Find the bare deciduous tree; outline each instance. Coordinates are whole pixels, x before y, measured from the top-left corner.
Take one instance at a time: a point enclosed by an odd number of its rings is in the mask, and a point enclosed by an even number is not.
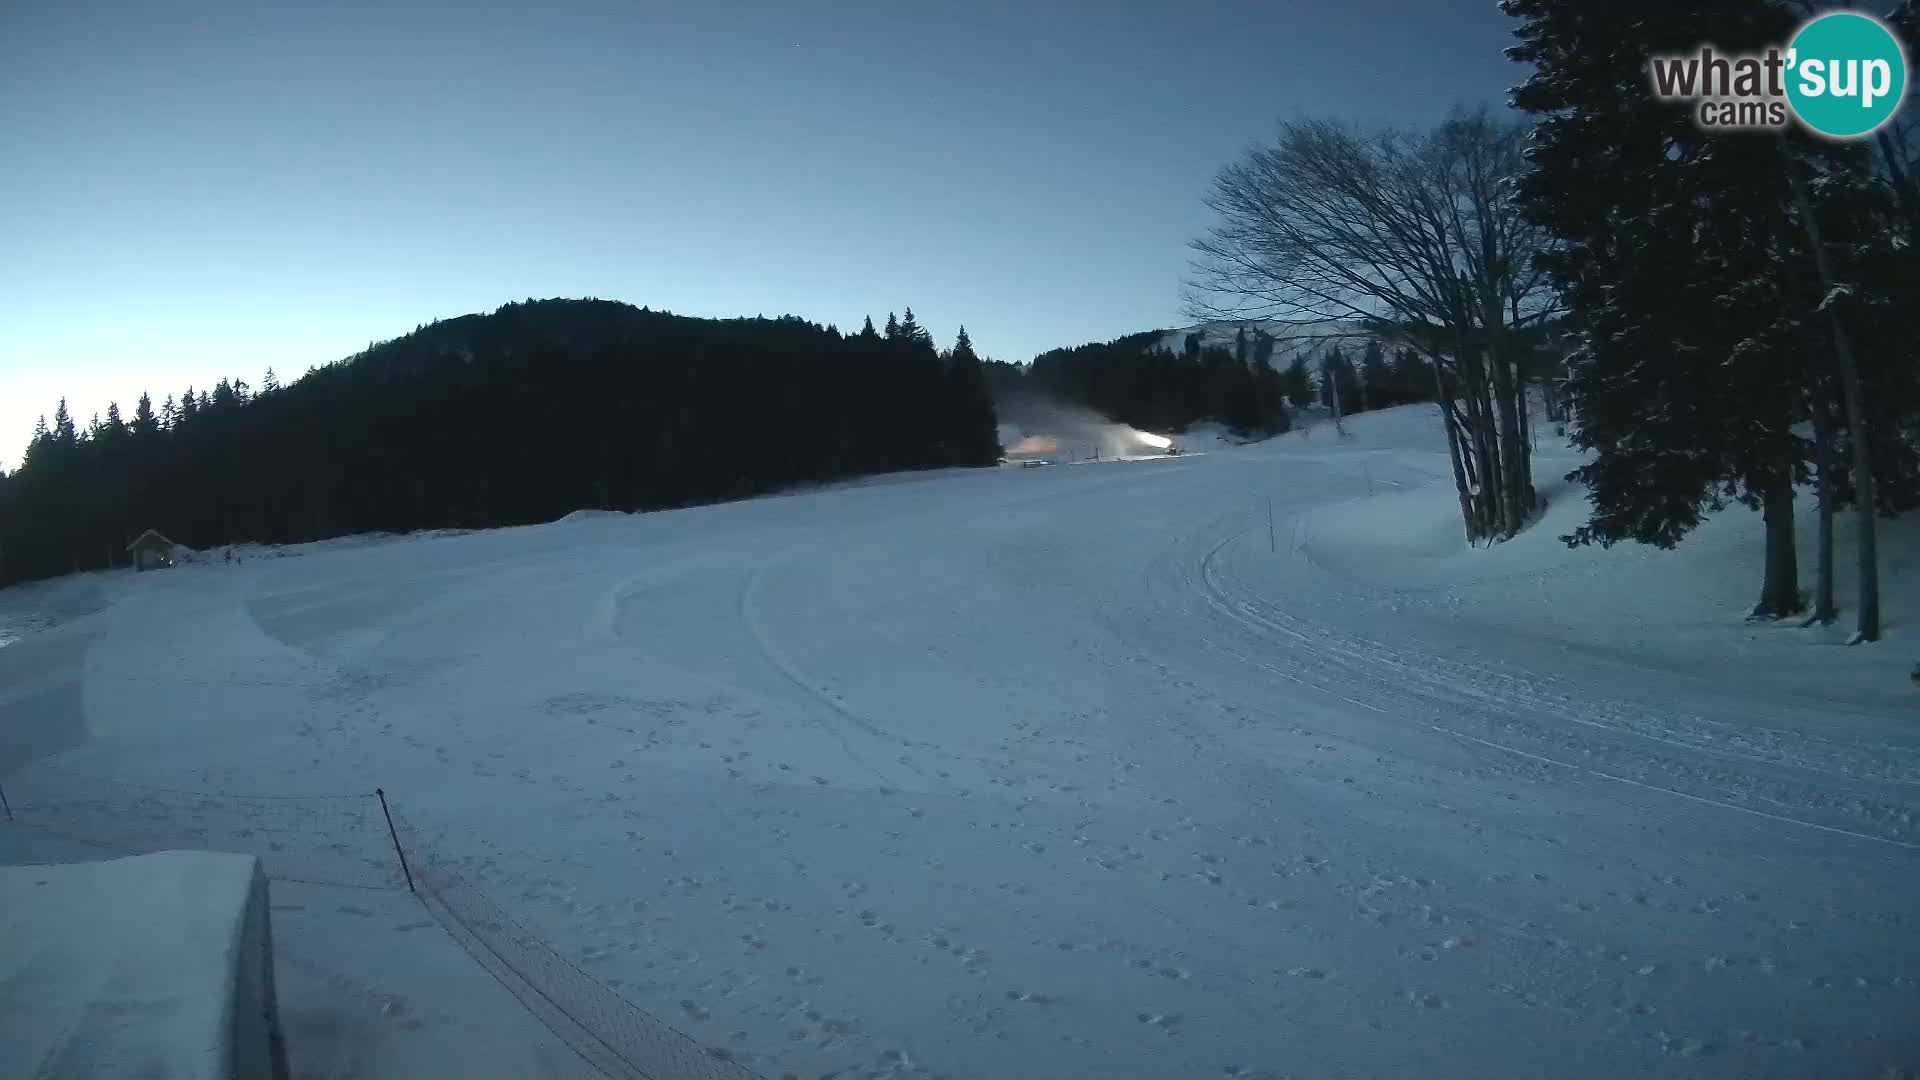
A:
[[[1524,126],[1495,121],[1483,112],[1457,115],[1423,136],[1390,131],[1369,134],[1319,120],[1284,124],[1275,144],[1254,149],[1219,173],[1207,203],[1220,217],[1207,236],[1195,241],[1188,307],[1201,319],[1260,319],[1279,326],[1283,342],[1383,336],[1417,350],[1432,366],[1467,536],[1472,541],[1512,537],[1535,509],[1524,385],[1517,369],[1516,331],[1549,317],[1555,300],[1534,258],[1545,240],[1508,197],[1510,181],[1523,170]]]

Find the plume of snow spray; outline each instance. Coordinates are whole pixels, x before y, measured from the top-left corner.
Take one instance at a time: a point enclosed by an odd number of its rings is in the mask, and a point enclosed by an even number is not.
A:
[[[999,402],[1002,446],[1011,457],[1036,457],[1072,461],[1097,457],[1104,460],[1158,454],[1172,446],[1171,438],[1118,423],[1087,408],[1036,397]]]

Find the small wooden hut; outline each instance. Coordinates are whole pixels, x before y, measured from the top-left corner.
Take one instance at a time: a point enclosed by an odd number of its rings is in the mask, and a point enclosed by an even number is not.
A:
[[[163,535],[149,528],[133,541],[128,547],[135,568],[140,571],[172,567],[176,562],[175,553],[176,545]]]

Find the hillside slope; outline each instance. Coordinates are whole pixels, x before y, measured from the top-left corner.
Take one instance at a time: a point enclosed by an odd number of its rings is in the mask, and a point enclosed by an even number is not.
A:
[[[190,831],[198,845],[262,852],[271,873],[318,878],[340,865],[390,869],[384,826],[151,789],[319,794],[385,787],[409,844],[467,877],[594,979],[765,1075],[998,1076],[1867,1076],[1918,1069],[1920,737],[1905,671],[1912,649],[1915,536],[1906,522],[1889,532],[1887,642],[1846,650],[1829,633],[1740,621],[1760,532],[1731,513],[1674,552],[1566,550],[1553,539],[1579,494],[1555,489],[1548,520],[1510,544],[1467,550],[1451,517],[1449,472],[1430,406],[1356,417],[1344,442],[1325,427],[1173,458],[1030,470],[977,470],[649,515],[598,515],[459,536],[305,545],[276,558],[101,579],[111,605],[58,639],[68,663],[14,668],[0,648],[0,685],[48,682],[33,698],[0,699],[0,738],[58,725],[4,780],[21,824],[0,829],[0,858],[17,859],[24,836],[135,846]],[[331,1040],[318,1022],[290,1047],[298,1073],[395,1077],[468,1044],[491,988],[417,973],[424,932],[330,910],[391,910],[345,892],[305,919],[298,1007],[322,1016],[330,980],[404,996],[412,1009]],[[380,1053],[350,1061],[347,1037]]]
[[[798,319],[695,319],[599,300],[548,300],[434,323],[280,387],[249,388],[229,382],[158,403],[132,421],[40,438],[19,473],[0,478],[0,582],[124,563],[126,544],[149,528],[196,548],[244,541],[289,542],[362,532],[501,526],[548,520],[580,508],[627,510],[693,505],[879,472],[994,463],[995,422],[981,364],[968,348],[942,353],[910,323],[889,339],[869,332],[850,336]]]

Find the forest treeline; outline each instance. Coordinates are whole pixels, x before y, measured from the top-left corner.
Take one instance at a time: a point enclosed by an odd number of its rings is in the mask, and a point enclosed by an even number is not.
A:
[[[257,387],[230,378],[210,387],[142,394],[128,414],[115,406],[82,424],[62,404],[36,429],[18,471],[0,477],[0,583],[127,563],[126,544],[148,527],[195,548],[242,541],[299,542],[359,532],[502,526],[551,520],[577,509],[651,510],[711,502],[879,471],[992,464],[998,456],[994,413],[983,367],[963,329],[951,350],[939,351],[911,313],[849,335],[793,317],[701,320],[603,300],[533,300],[432,324],[280,386],[270,369]]]
[[[1199,422],[1218,422],[1247,437],[1285,433],[1296,421],[1296,411],[1316,406],[1331,410],[1337,388],[1341,412],[1352,413],[1434,399],[1435,387],[1432,371],[1411,349],[1401,349],[1390,358],[1378,340],[1286,341],[1257,325],[1236,327],[1231,345],[1214,344],[1206,331],[1195,330],[1179,335],[1179,349],[1165,347],[1170,331],[1152,331],[1040,354],[1014,385],[1028,392],[1086,407],[1115,420],[1151,432],[1179,432]]]

